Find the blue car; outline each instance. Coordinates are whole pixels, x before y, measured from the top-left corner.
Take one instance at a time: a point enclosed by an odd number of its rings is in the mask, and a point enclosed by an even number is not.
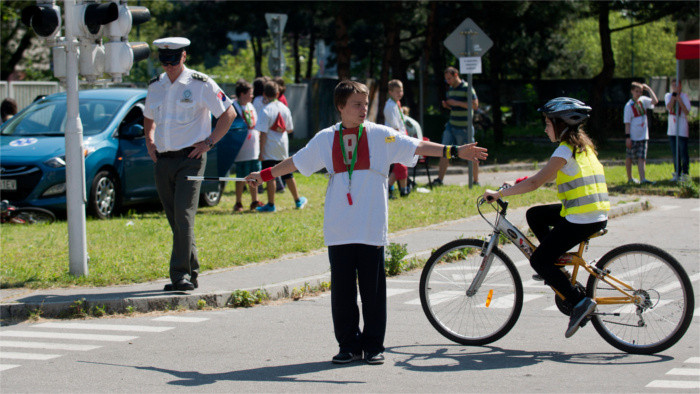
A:
[[[94,216],[102,219],[111,217],[126,205],[158,200],[154,177],[153,163],[146,149],[143,124],[143,110],[147,91],[142,89],[116,88],[107,89],[84,90],[79,92],[79,108],[83,129],[87,202],[88,211]],[[0,197],[18,206],[35,206],[57,211],[66,211],[65,152],[66,93],[59,93],[44,98],[33,103],[2,125],[0,129]],[[219,203],[225,182],[204,182],[202,186],[200,205],[213,206]],[[209,152],[205,176],[225,176],[229,169],[217,170],[217,147]]]

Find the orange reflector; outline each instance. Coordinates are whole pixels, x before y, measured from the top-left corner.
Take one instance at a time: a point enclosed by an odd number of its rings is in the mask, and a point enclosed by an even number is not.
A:
[[[493,293],[493,289],[489,290],[486,301],[486,307],[489,307],[492,300]]]

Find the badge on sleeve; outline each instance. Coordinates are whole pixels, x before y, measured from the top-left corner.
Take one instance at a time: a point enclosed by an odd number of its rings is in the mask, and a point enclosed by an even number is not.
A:
[[[227,97],[220,89],[218,93],[217,92],[217,96],[222,102],[226,102],[227,101]]]
[[[385,138],[385,143],[391,143],[395,142],[396,138],[395,136],[388,136],[386,137]]]

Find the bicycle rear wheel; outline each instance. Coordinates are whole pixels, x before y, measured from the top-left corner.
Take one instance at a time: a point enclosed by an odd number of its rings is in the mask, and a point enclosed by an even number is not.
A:
[[[654,246],[643,244],[629,244],[615,248],[602,257],[596,266],[600,269],[609,271],[611,275],[634,288],[633,294],[640,297],[640,301],[634,304],[599,304],[591,320],[597,332],[611,345],[626,352],[636,354],[653,354],[667,349],[676,343],[684,334],[690,325],[694,308],[694,295],[688,275],[678,261],[668,253]],[[590,276],[587,285],[587,294],[593,298],[608,297],[618,297],[622,294],[596,276]]]
[[[493,260],[489,270],[477,292],[472,295],[467,295],[467,291],[472,283],[483,259],[480,252],[487,246],[484,241],[473,239],[460,239],[444,245],[431,255],[422,272],[419,290],[422,307],[428,319],[435,329],[448,339],[464,345],[484,345],[498,340],[511,330],[518,318],[522,308],[523,298],[522,283],[516,268],[508,256],[497,248],[493,249]]]
[[[42,208],[34,207],[25,207],[16,209],[15,217],[25,221],[25,223],[30,224],[39,224],[37,223],[48,224],[53,223],[56,219],[55,215],[50,211]]]

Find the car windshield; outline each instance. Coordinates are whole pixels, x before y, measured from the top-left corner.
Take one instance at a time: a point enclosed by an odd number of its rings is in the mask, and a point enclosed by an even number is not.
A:
[[[39,135],[60,136],[65,135],[66,117],[66,99],[55,99],[37,102],[30,107],[16,115],[4,124],[1,131],[1,135],[41,136]],[[83,99],[79,105],[80,118],[82,122],[84,135],[94,135],[104,130],[124,102],[115,100]]]

